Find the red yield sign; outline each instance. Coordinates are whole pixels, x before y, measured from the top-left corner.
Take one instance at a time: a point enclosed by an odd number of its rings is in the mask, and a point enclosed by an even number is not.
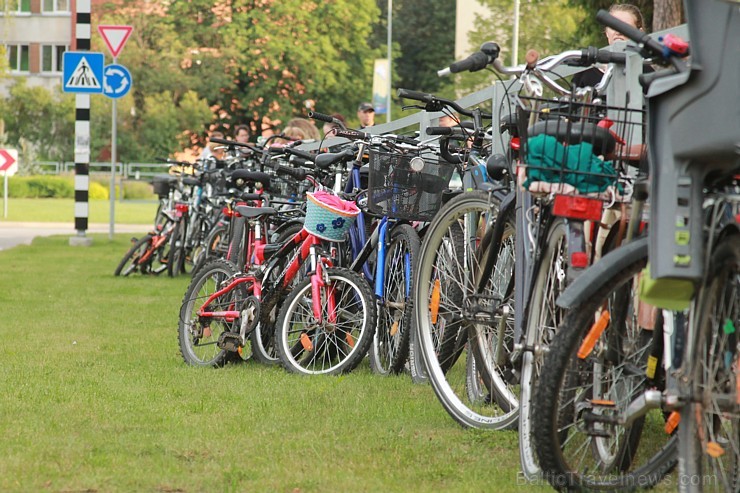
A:
[[[114,59],[116,58],[123,48],[130,35],[133,30],[133,26],[117,25],[98,25],[98,30],[110,51]]]
[[[16,150],[12,149],[0,149],[0,173],[4,174],[8,176],[12,176],[17,170],[17,164],[18,154]]]

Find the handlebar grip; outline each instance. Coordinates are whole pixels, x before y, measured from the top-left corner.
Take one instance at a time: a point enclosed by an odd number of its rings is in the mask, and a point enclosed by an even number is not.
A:
[[[474,53],[464,60],[452,63],[449,67],[449,71],[452,73],[458,73],[464,71],[474,72],[485,68],[489,62],[489,56],[479,50],[478,52]]]
[[[274,171],[278,174],[287,175],[299,180],[305,179],[308,174],[306,170],[299,168],[294,168],[277,164],[274,167]]]
[[[565,61],[564,64],[569,66],[586,67],[593,65],[595,63],[607,63],[624,64],[626,60],[626,56],[625,53],[619,52],[613,52],[607,49],[600,50],[594,46],[590,46],[581,50],[581,57],[577,59],[570,59]]]
[[[642,45],[655,55],[663,58],[663,48],[661,44],[653,39],[646,33],[618,19],[601,8],[596,15],[596,21],[621,33],[639,45]]]
[[[335,136],[355,140],[366,140],[370,138],[371,134],[359,131],[351,130],[345,130],[337,129],[333,132],[335,132]]]
[[[625,64],[626,60],[626,54],[623,52],[614,52],[607,50],[599,50],[596,55],[595,60],[596,63],[606,63],[621,64]]]
[[[317,120],[329,123],[333,123],[334,119],[332,116],[317,112],[313,111],[309,111],[308,113],[308,117]]]
[[[428,127],[426,130],[426,134],[431,136],[435,136],[439,135],[441,136],[452,135],[453,131],[452,127]]]
[[[291,156],[288,161],[295,166],[308,168],[312,169],[316,168],[314,162],[297,156]]]
[[[285,147],[284,149],[287,154],[291,154],[310,161],[314,162],[316,156],[308,152],[293,148]]]
[[[432,102],[436,98],[431,94],[425,93],[406,89],[400,88],[397,91],[397,95],[399,98],[416,100],[421,102],[428,103]]]

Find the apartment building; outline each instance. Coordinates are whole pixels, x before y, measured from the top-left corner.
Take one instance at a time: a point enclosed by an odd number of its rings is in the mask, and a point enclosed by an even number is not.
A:
[[[6,96],[8,89],[17,77],[25,77],[30,86],[41,86],[51,89],[61,84],[63,53],[74,48],[74,18],[75,0],[0,0],[0,44],[4,45],[9,59],[10,77],[0,81],[0,97]]]

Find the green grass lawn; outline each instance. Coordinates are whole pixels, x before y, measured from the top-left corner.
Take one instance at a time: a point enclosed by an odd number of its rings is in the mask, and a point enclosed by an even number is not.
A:
[[[154,491],[158,492],[247,491],[523,491],[517,484],[518,457],[516,432],[486,433],[461,429],[442,409],[429,386],[414,386],[408,377],[382,378],[372,375],[366,365],[347,376],[307,378],[250,363],[217,370],[185,367],[177,348],[177,313],[188,279],[113,277],[112,272],[129,244],[124,234],[111,241],[102,235],[95,235],[92,247],[69,247],[67,237],[36,238],[31,246],[19,246],[0,253],[2,267],[0,371],[3,386],[0,424],[0,491]]]
[[[8,202],[8,218],[3,218],[4,204],[0,199],[0,221],[17,222],[67,222],[74,224],[74,199],[45,199],[41,198],[33,199],[11,198]],[[115,224],[152,224],[157,207],[156,201],[150,201],[116,201],[114,207]],[[89,205],[89,223],[110,223],[110,202],[106,200],[90,200]]]
[[[461,429],[444,411],[429,386],[412,385],[409,376],[382,378],[371,374],[366,364],[342,377],[302,377],[248,362],[219,369],[186,368],[177,349],[177,314],[188,280],[162,277],[114,278],[112,272],[129,245],[127,236],[93,235],[92,247],[70,247],[67,237],[36,238],[31,246],[20,246],[0,252],[0,310],[2,314],[0,354],[0,491],[151,492],[245,492],[250,491],[307,492],[523,492],[552,490],[518,481],[519,462],[516,431],[487,432]],[[675,489],[668,480],[658,491]]]

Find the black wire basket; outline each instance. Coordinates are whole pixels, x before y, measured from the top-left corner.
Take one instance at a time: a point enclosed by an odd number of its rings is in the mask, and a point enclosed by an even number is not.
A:
[[[552,192],[564,194],[600,194],[610,191],[623,192],[622,179],[625,175],[628,166],[645,169],[644,110],[589,104],[570,101],[566,102],[519,96],[520,108],[518,117],[521,148],[521,159],[519,181],[524,188],[534,192]]]
[[[368,208],[372,213],[397,219],[413,221],[430,221],[441,207],[443,191],[447,188],[455,167],[437,158],[429,158],[420,156],[416,153],[405,154],[371,149],[370,154],[368,189]]]

